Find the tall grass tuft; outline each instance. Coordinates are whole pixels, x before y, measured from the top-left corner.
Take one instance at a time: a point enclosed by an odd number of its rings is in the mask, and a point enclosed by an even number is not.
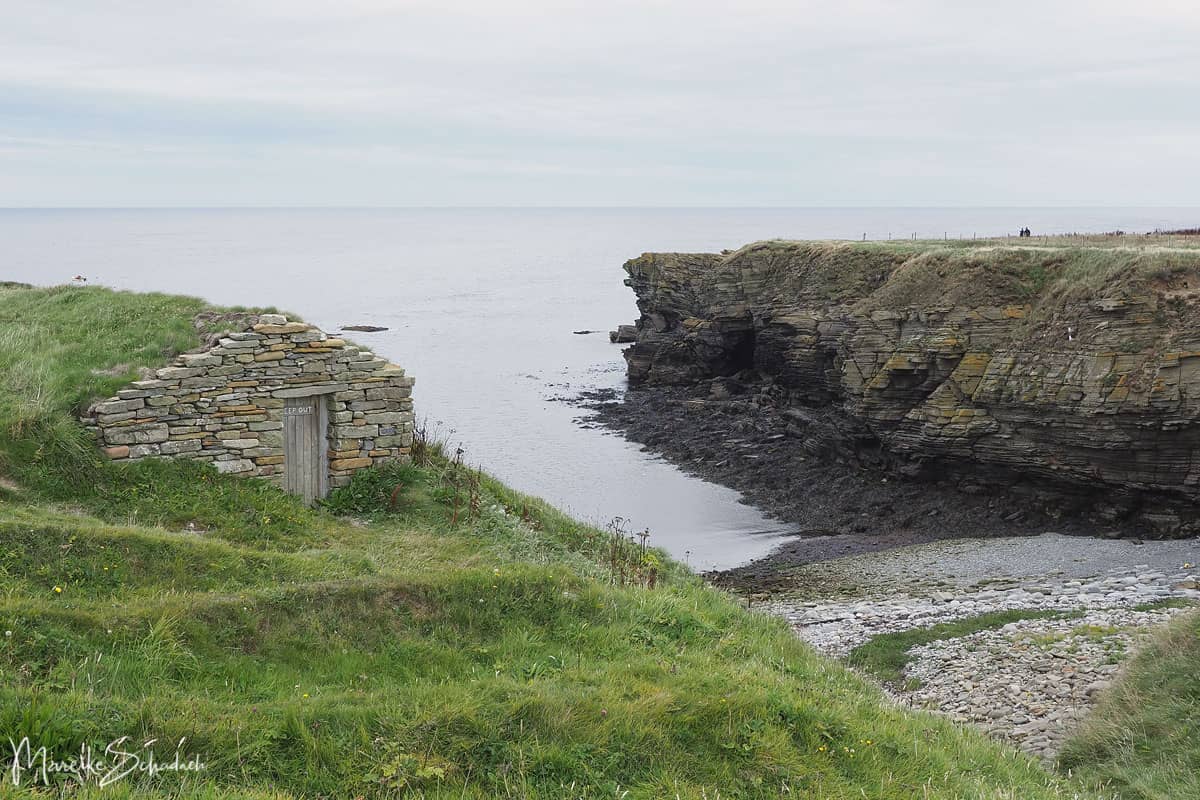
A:
[[[1101,695],[1099,704],[1078,733],[1066,745],[1060,757],[1061,765],[1087,785],[1118,794],[1124,800],[1155,800],[1200,797],[1200,612],[1189,612],[1176,618],[1126,666],[1117,681]]]

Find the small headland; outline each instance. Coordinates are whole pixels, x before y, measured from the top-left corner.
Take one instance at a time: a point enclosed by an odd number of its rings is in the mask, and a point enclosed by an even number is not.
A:
[[[796,535],[765,559],[705,577],[737,594],[749,607],[785,619],[802,640],[881,682],[896,701],[976,728],[1051,763],[1061,757],[1078,765],[1081,740],[1112,742],[1111,725],[1134,714],[1117,699],[1161,664],[1165,624],[1188,625],[1199,597],[1200,484],[1189,477],[1200,442],[1200,241],[1190,236],[1029,237],[1016,241],[867,243],[770,241],[716,254],[647,253],[625,265],[642,316],[626,329],[629,389],[622,398],[584,398],[598,421],[698,476],[738,489],[748,503],[796,526]],[[1156,697],[1157,713],[1173,718],[1179,705]]]

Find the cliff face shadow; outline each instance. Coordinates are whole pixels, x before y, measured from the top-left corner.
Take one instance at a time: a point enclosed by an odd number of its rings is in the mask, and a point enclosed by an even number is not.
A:
[[[1121,535],[1128,532],[1117,522],[1098,521],[1085,510],[1093,500],[1083,493],[1069,497],[1018,475],[1006,476],[1006,483],[991,485],[955,474],[951,466],[932,464],[904,475],[878,440],[867,433],[839,430],[828,412],[777,406],[770,399],[778,391],[770,384],[717,379],[703,386],[632,389],[623,399],[604,398],[585,404],[595,411],[594,421],[616,431],[698,477],[736,489],[748,503],[796,527],[795,538],[781,545],[767,560],[713,576],[716,582],[770,590],[774,572],[799,564],[946,538],[1036,535],[1048,531],[1074,535]]]
[[[599,420],[695,474],[740,490],[747,501],[796,526],[804,537],[775,558],[812,559],[937,538],[1059,533],[1166,538],[1200,533],[1200,294],[1200,248],[1147,253],[1112,246],[900,245],[766,241],[724,254],[646,254],[625,264],[642,313],[626,357],[631,390],[623,402],[599,408]]]

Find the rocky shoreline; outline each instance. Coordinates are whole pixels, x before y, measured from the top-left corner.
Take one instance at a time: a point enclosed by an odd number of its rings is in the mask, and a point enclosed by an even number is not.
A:
[[[804,525],[838,533],[941,528],[971,535],[992,535],[998,520],[1035,532],[1082,522],[1087,531],[1154,538],[1200,536],[1200,339],[1200,253],[1139,256],[1128,251],[1068,246],[1032,249],[1008,246],[767,241],[720,253],[647,253],[624,264],[639,310],[635,341],[624,351],[630,387],[658,387],[658,395],[629,395],[633,418],[623,427],[675,459],[719,468],[757,504]],[[715,450],[694,437],[677,444],[677,421],[693,414],[718,446]],[[660,429],[637,420],[637,407],[659,402]],[[883,491],[884,480],[917,483],[919,492]],[[822,475],[822,492],[808,492],[806,482]],[[956,496],[955,502],[923,502],[929,495]],[[772,469],[752,468],[768,459]]]
[[[624,351],[630,388],[624,395],[584,397],[596,420],[694,475],[738,490],[746,502],[795,527],[795,536],[763,560],[705,577],[788,624],[816,649],[882,676],[895,701],[973,725],[1038,757],[1052,760],[1132,652],[1169,618],[1200,599],[1196,542],[1170,539],[1200,534],[1200,346],[1194,334],[1200,311],[1200,258],[1167,262],[1075,248],[962,247],[770,241],[716,254],[647,253],[624,264],[641,316],[610,338],[631,343]]]
[[[1119,671],[1120,664],[1179,609],[1136,611],[1127,609],[1091,610],[1081,618],[1052,621],[1033,620],[1011,623],[1002,628],[920,646],[910,651],[913,660],[904,674],[919,687],[909,691],[895,690],[893,696],[906,705],[946,715],[956,722],[973,725],[1039,758],[1053,760],[1065,741],[1083,720]]]
[[[1050,760],[1108,686],[1122,664],[1156,628],[1200,599],[1196,562],[1200,549],[1195,542],[1089,541],[1097,550],[1084,558],[1074,554],[1081,541],[1056,534],[1036,537],[946,541],[806,565],[789,573],[790,588],[758,602],[759,610],[785,619],[799,637],[830,656],[844,658],[875,637],[1003,612],[1032,612],[1051,615],[1046,618],[1030,618],[952,638],[939,639],[910,648],[903,680],[884,688],[899,703],[945,715],[1010,742],[1032,755]]]
[[[748,503],[797,526],[797,535],[763,560],[705,577],[739,594],[761,612],[783,618],[801,639],[838,660],[873,638],[1001,612],[1029,612],[1051,614],[911,647],[903,680],[883,688],[898,703],[939,714],[1003,740],[1036,757],[1052,761],[1130,656],[1166,621],[1200,601],[1200,547],[1195,540],[1146,541],[1122,537],[1116,528],[1095,529],[1084,517],[1054,517],[1035,506],[1007,501],[993,492],[899,476],[811,440],[812,428],[780,402],[772,383],[751,373],[689,385],[587,393],[575,401],[595,412],[587,424],[599,424],[640,443],[694,475],[738,489]]]
[[[1096,534],[1096,528],[1075,517],[1050,515],[1035,504],[1018,504],[975,482],[952,484],[906,477],[881,467],[873,467],[821,437],[823,424],[811,418],[820,412],[788,406],[780,390],[770,381],[747,372],[738,378],[719,378],[688,386],[659,386],[631,389],[622,396],[612,392],[586,392],[577,402],[595,413],[592,421],[637,442],[691,474],[739,490],[746,502],[774,517],[796,525],[796,536],[761,561],[709,576],[718,585],[746,592],[770,592],[778,585],[780,573],[795,565],[948,538],[1034,535],[1048,531],[1081,535]]]

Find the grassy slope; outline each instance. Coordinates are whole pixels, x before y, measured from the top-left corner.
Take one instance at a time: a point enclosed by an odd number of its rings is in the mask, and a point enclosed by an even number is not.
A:
[[[270,487],[185,464],[114,465],[96,461],[70,420],[75,407],[127,378],[94,375],[117,364],[152,364],[196,341],[188,322],[199,301],[74,288],[53,290],[0,289],[0,472],[9,484],[0,497],[0,587],[0,646],[0,737],[28,735],[62,753],[125,735],[174,742],[183,736],[209,767],[197,780],[167,775],[81,796],[161,797],[167,789],[186,797],[362,796],[531,797],[777,797],[783,792],[822,798],[1040,798],[1076,796],[1074,790],[1022,756],[936,719],[891,707],[875,688],[797,642],[781,622],[753,615],[668,562],[657,588],[613,586],[606,536],[485,478],[476,515],[454,522],[449,495],[459,478],[446,462],[361,476],[334,504],[359,510],[360,520],[305,508]],[[377,507],[395,483],[404,483],[397,513],[361,513]]]
[[[1124,798],[1143,800],[1166,800],[1200,797],[1200,613],[1192,612],[1175,619],[1132,663],[1106,694],[1082,731],[1062,754],[1062,764],[1075,772],[1085,783],[1115,789]]]

